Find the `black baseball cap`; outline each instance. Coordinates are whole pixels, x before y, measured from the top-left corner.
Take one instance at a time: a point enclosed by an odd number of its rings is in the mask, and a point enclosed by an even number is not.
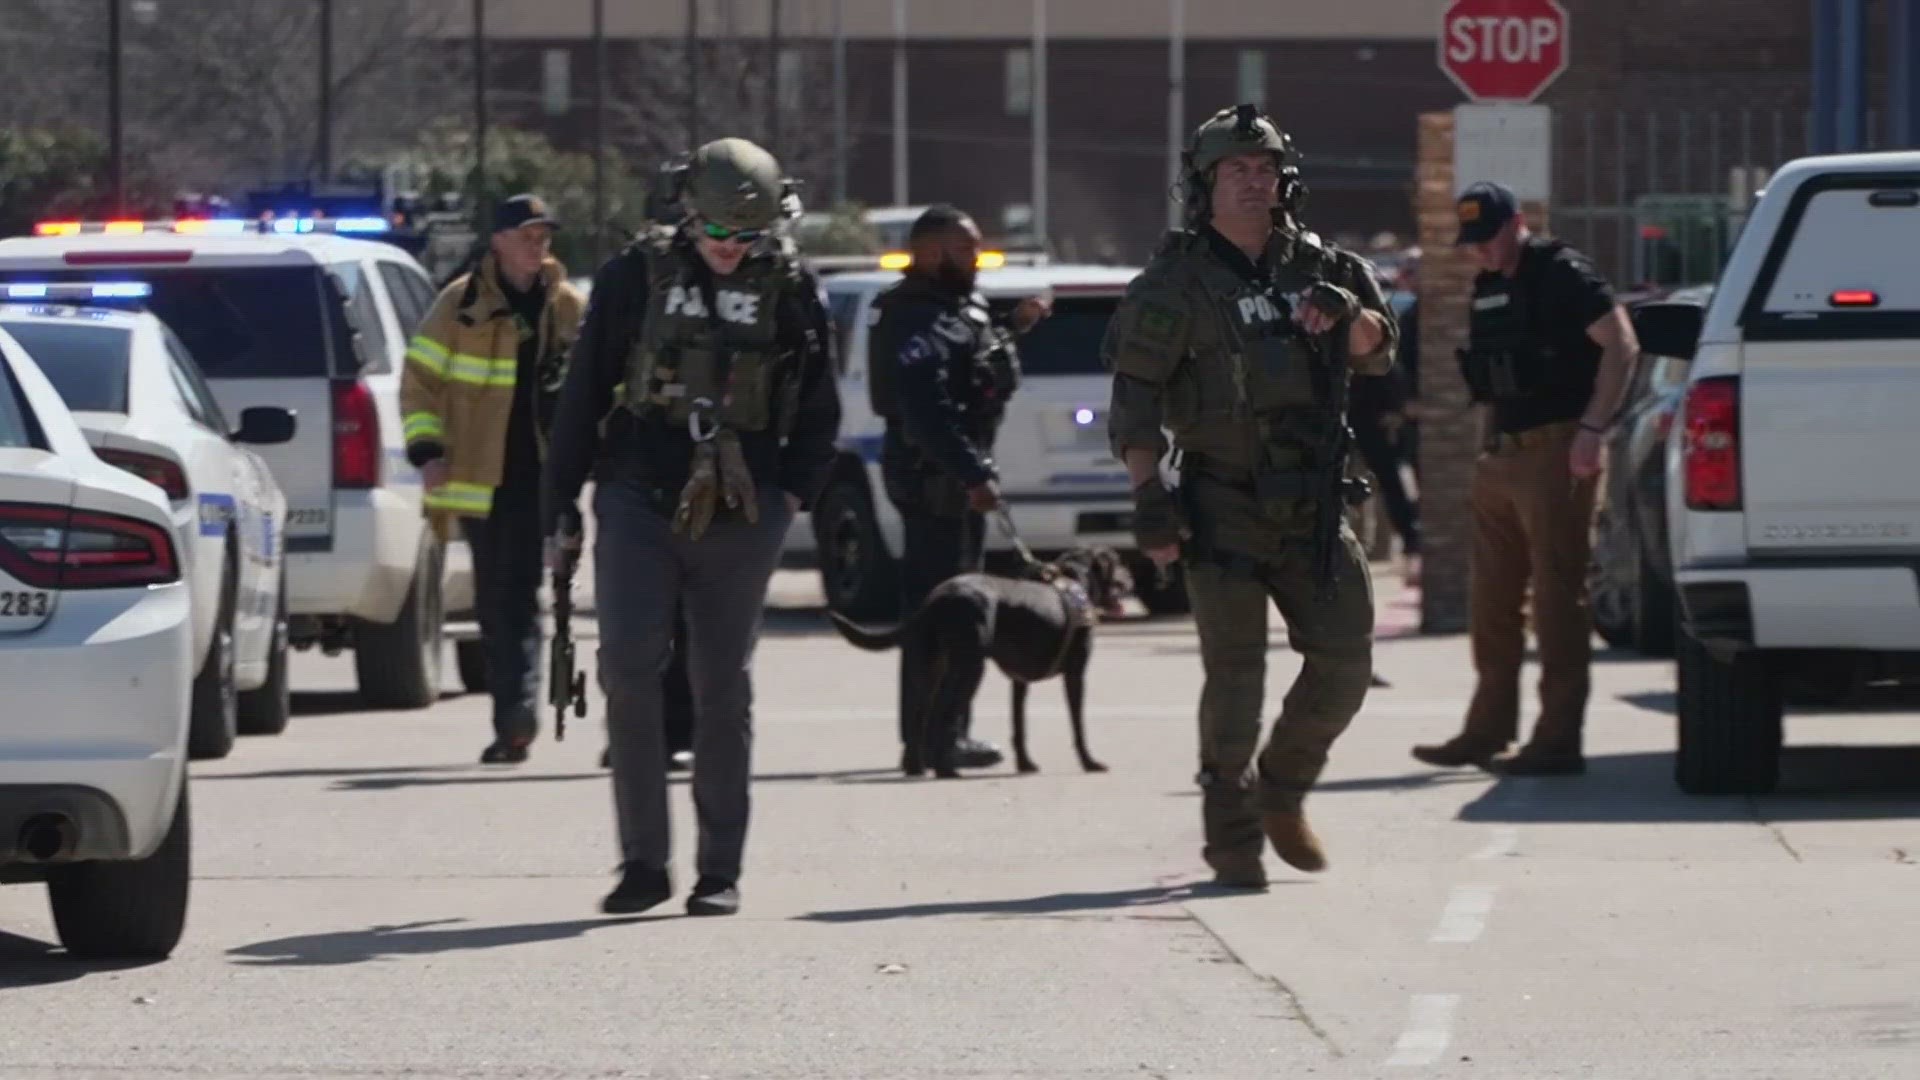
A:
[[[556,230],[560,227],[559,221],[553,215],[547,203],[538,196],[530,193],[522,193],[503,200],[495,208],[492,219],[492,232],[502,232],[530,224],[544,224]]]
[[[1473,184],[1464,190],[1457,201],[1457,210],[1460,226],[1455,245],[1482,243],[1493,238],[1505,224],[1518,213],[1518,202],[1512,190],[1499,182],[1483,182]]]

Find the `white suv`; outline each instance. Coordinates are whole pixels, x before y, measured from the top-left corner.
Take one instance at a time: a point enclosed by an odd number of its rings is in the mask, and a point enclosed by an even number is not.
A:
[[[1690,359],[1684,403],[1666,448],[1669,542],[1682,611],[1678,650],[1678,786],[1691,793],[1759,793],[1776,783],[1784,701],[1813,689],[1823,697],[1875,683],[1920,681],[1920,469],[1915,468],[1915,415],[1920,412],[1920,283],[1913,256],[1920,248],[1920,152],[1800,158],[1779,170],[1753,208],[1707,308],[1673,304],[1640,315],[1643,350]]]
[[[294,411],[298,428],[291,442],[259,449],[287,499],[285,541],[290,643],[298,649],[354,650],[361,701],[373,709],[424,708],[437,700],[441,678],[448,559],[422,517],[420,476],[406,460],[397,405],[406,341],[432,301],[435,289],[416,259],[396,245],[349,235],[383,231],[381,219],[313,219],[284,217],[267,226],[240,220],[42,224],[36,237],[0,241],[0,281],[136,280],[152,287],[147,306],[170,326],[193,354],[224,413],[235,416],[256,405],[278,405]]]
[[[1132,503],[1126,468],[1110,453],[1106,418],[1111,383],[1099,351],[1107,323],[1139,268],[1081,265],[983,269],[976,285],[998,314],[1027,296],[1051,292],[1054,313],[1018,341],[1023,381],[1009,402],[993,453],[1009,514],[1022,539],[1043,559],[1084,543],[1106,544],[1138,560],[1131,534]],[[783,553],[788,564],[817,562],[828,605],[855,618],[897,618],[897,557],[902,548],[902,523],[885,492],[879,469],[879,450],[886,423],[869,407],[868,342],[877,294],[900,279],[896,271],[865,271],[829,275],[822,283],[835,328],[843,415],[840,453],[832,478],[812,512],[796,518]],[[1176,607],[1183,590],[1150,591],[1153,575],[1137,572],[1142,599],[1152,611]],[[998,525],[988,524],[987,551],[1010,554],[1013,544]]]

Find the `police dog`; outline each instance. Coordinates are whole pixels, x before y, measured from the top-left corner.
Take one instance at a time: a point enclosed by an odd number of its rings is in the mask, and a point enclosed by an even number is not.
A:
[[[975,697],[990,658],[1012,682],[1013,745],[1019,773],[1039,771],[1027,750],[1025,708],[1028,685],[1063,674],[1074,742],[1082,768],[1089,773],[1107,771],[1087,750],[1083,714],[1086,667],[1092,651],[1094,627],[1101,615],[1116,615],[1133,588],[1133,578],[1119,554],[1105,545],[1075,548],[1050,562],[1030,564],[1018,578],[971,572],[948,579],[930,593],[921,607],[899,626],[885,631],[868,630],[832,610],[828,614],[845,639],[865,651],[885,651],[913,639],[926,651],[939,685],[918,722],[920,730],[952,730],[960,711]],[[958,769],[935,754],[929,763],[939,778],[957,778]],[[920,775],[910,751],[908,775]],[[935,714],[945,722],[934,725]]]

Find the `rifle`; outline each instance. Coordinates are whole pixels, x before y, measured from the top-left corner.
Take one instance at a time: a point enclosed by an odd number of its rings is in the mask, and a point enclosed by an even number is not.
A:
[[[572,602],[571,595],[572,582],[577,562],[577,554],[562,547],[558,552],[553,573],[553,610],[556,630],[550,646],[548,690],[549,703],[555,708],[556,741],[563,741],[568,707],[572,707],[575,717],[586,717],[586,690],[584,673],[576,669],[574,644],[571,633]]]

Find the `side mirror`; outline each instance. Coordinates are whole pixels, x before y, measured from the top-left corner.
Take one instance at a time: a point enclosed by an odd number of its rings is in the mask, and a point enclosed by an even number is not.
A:
[[[1637,306],[1630,315],[1642,353],[1691,361],[1694,356],[1704,320],[1705,308],[1700,304],[1680,302],[1651,302]]]
[[[289,442],[294,438],[297,427],[296,417],[292,411],[276,406],[256,406],[244,409],[241,414],[240,427],[232,434],[232,442],[254,445],[277,445]]]

